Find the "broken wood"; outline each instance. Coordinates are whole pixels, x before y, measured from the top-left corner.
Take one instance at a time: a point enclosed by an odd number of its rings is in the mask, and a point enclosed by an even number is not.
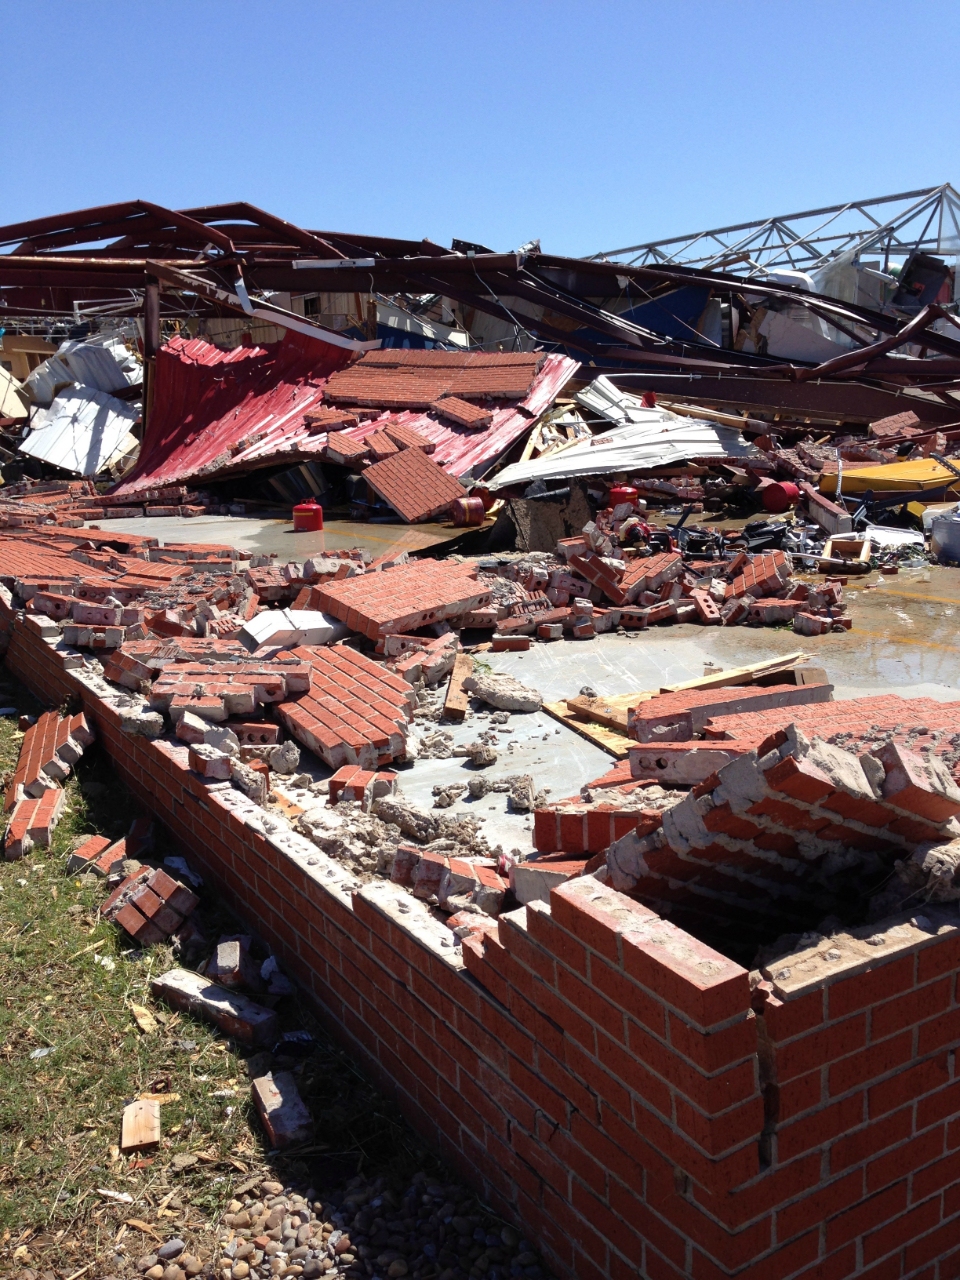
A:
[[[161,1133],[159,1102],[153,1100],[136,1099],[124,1108],[120,1149],[125,1153],[144,1150],[159,1144]]]
[[[460,721],[464,719],[469,706],[470,693],[463,689],[463,681],[473,675],[473,659],[469,654],[459,653],[451,673],[443,708],[443,717],[455,721]]]
[[[543,703],[543,710],[556,720],[565,725],[618,759],[626,758],[632,741],[626,735],[608,727],[589,720],[579,719],[567,706],[564,702]]]
[[[752,683],[756,676],[791,667],[807,660],[807,655],[800,650],[781,657],[720,671],[703,677],[662,687],[659,692],[663,693],[716,688],[732,685]]]

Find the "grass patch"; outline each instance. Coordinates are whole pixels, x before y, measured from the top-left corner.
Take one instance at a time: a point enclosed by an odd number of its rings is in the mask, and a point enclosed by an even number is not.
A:
[[[307,1029],[315,1040],[306,1057],[295,1060],[260,1058],[259,1069],[293,1068],[317,1123],[314,1145],[285,1157],[268,1153],[250,1101],[247,1052],[206,1025],[153,1002],[148,981],[175,963],[168,945],[142,951],[98,913],[107,888],[92,876],[66,877],[66,856],[78,836],[97,833],[119,838],[138,810],[104,753],[94,747],[84,756],[67,785],[66,809],[49,850],[35,850],[20,862],[0,864],[0,1252],[19,1269],[56,1269],[64,1277],[92,1263],[91,1276],[132,1274],[136,1258],[175,1233],[205,1259],[215,1254],[215,1223],[238,1187],[258,1175],[290,1184],[313,1184],[322,1195],[359,1173],[402,1183],[419,1171],[441,1170],[391,1104],[364,1079],[348,1055],[329,1039],[296,994],[278,1007],[283,1030]],[[144,1092],[165,1092],[160,1149],[139,1158],[120,1155],[118,1146],[124,1105]],[[212,946],[222,932],[237,932],[237,924],[209,894],[195,917]],[[0,775],[11,776],[22,740],[14,717],[0,718]],[[0,683],[0,701],[33,715],[42,710],[21,688]],[[130,1006],[147,1006],[159,1025],[155,1035],[140,1031]],[[153,859],[177,851],[161,836]],[[104,1189],[133,1198],[124,1205],[102,1194]]]

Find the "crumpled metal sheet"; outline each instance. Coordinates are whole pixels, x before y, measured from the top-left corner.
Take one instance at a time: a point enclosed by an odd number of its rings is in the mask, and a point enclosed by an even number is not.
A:
[[[347,364],[349,354],[290,332],[280,344],[223,351],[201,340],[172,339],[158,354],[155,403],[137,467],[113,492],[130,495],[146,488],[227,476],[264,466],[320,459],[329,435],[304,425],[304,413],[329,406],[323,394],[328,375]],[[430,412],[393,411],[339,434],[359,440],[391,423],[409,425],[438,446],[432,458],[458,479],[476,479],[485,474],[536,421],[581,366],[567,356],[546,355],[524,399],[495,408],[491,424],[481,431],[469,431],[446,422]]]
[[[71,473],[83,476],[96,476],[116,453],[139,416],[139,409],[95,388],[75,385],[61,391],[48,408],[39,410],[33,418],[33,429],[19,448],[19,452],[30,455]]]
[[[709,421],[680,416],[662,408],[645,406],[639,398],[621,391],[606,378],[600,377],[576,395],[580,404],[616,424],[612,429],[546,456],[505,468],[490,483],[491,490],[532,481],[592,475],[636,472],[655,467],[680,463],[696,458],[747,459],[763,456],[757,448],[745,441],[739,430]]]

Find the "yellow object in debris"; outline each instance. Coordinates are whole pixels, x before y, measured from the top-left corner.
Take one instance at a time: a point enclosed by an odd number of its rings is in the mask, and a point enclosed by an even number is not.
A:
[[[841,485],[843,494],[863,493],[869,489],[875,492],[921,490],[940,487],[946,484],[960,491],[960,477],[955,476],[933,458],[922,458],[911,461],[870,467],[857,468],[843,471]],[[832,497],[836,487],[836,473],[825,476],[821,483],[821,492],[828,497]]]

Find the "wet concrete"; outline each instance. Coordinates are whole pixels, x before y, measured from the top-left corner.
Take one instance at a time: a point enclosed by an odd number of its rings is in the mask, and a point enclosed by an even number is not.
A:
[[[824,666],[839,698],[882,692],[960,701],[960,570],[935,566],[925,570],[905,570],[889,578],[875,573],[849,581],[844,594],[853,630],[816,637],[799,637],[790,628],[706,627],[690,624],[664,626],[622,637],[605,635],[590,641],[536,645],[526,654],[487,655],[490,664],[538,686],[549,701],[578,692],[581,684],[589,684],[606,695],[660,687],[701,676],[707,660],[731,668],[803,649],[811,661]]]
[[[163,543],[189,542],[228,545],[253,554],[276,553],[281,560],[303,560],[329,551],[363,547],[376,556],[404,550],[412,552],[440,545],[461,535],[463,531],[444,525],[427,523],[419,525],[364,523],[335,520],[328,521],[324,531],[315,533],[294,533],[292,520],[268,519],[252,517],[204,516],[195,518],[157,517],[93,522],[90,527],[157,538]]]

